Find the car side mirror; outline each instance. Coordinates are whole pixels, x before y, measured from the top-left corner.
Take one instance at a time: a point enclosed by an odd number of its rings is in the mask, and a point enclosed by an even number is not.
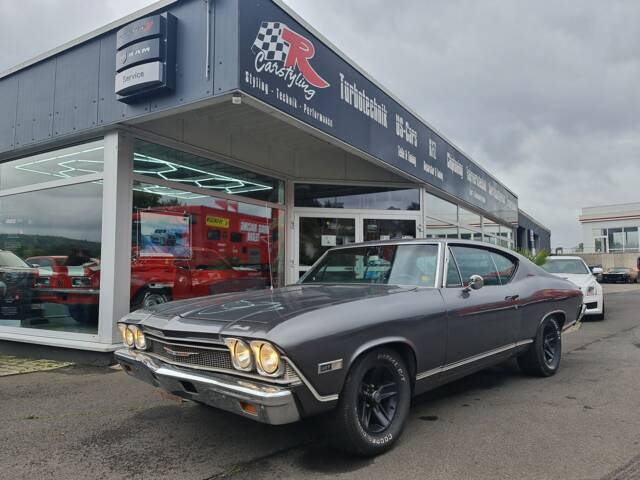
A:
[[[468,284],[467,291],[472,290],[477,290],[481,289],[484,285],[484,281],[482,276],[478,275],[472,275],[469,279]]]
[[[595,267],[592,269],[592,273],[598,275],[603,273],[603,269],[599,267]]]

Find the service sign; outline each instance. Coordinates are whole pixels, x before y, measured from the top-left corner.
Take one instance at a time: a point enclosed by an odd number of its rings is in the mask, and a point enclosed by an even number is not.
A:
[[[171,14],[166,12],[135,21],[121,28],[116,34],[116,43],[115,62],[116,72],[114,89],[119,101],[128,102],[133,102],[146,99],[150,96],[173,91],[175,87],[176,71],[176,18]]]
[[[161,15],[155,15],[150,17],[144,18],[131,23],[117,31],[116,39],[116,48],[119,50],[126,46],[138,41],[153,37],[158,37],[162,34]]]
[[[325,45],[274,3],[261,0],[243,0],[240,5],[240,86],[242,90],[291,115],[425,182],[435,186],[509,222],[517,221],[517,198],[479,166],[466,157]]]
[[[119,95],[127,95],[138,91],[156,87],[162,85],[163,81],[163,64],[158,61],[139,65],[125,70],[117,74],[115,80],[115,93]]]

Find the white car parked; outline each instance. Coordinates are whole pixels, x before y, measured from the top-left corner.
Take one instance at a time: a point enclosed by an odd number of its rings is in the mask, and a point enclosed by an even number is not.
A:
[[[598,283],[594,274],[589,268],[582,258],[575,256],[549,256],[542,268],[550,273],[566,279],[574,283],[582,290],[583,296],[583,301],[586,306],[585,316],[589,316],[595,319],[603,320],[605,315],[605,309],[603,291],[602,286]]]

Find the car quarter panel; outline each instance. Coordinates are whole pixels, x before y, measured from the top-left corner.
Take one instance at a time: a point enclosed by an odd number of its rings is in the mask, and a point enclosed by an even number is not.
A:
[[[568,281],[549,275],[542,276],[534,275],[527,275],[518,282],[520,291],[519,306],[521,313],[521,322],[520,339],[526,339],[533,338],[536,334],[538,327],[543,319],[551,314],[563,316],[564,320],[563,329],[567,329],[577,321],[582,304],[582,294],[580,290]]]
[[[445,353],[446,319],[443,300],[439,290],[432,288],[417,288],[394,294],[354,301],[304,313],[293,320],[279,324],[270,331],[267,338],[279,346],[300,370],[320,395],[332,395],[340,392],[349,369],[358,356],[372,347],[393,343],[404,345],[414,351],[416,366],[409,366],[414,372],[428,370],[442,365]],[[324,370],[320,367],[324,363],[341,361],[341,367]]]

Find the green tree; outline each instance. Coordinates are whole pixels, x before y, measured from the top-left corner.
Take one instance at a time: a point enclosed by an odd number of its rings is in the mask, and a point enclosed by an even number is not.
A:
[[[543,266],[547,258],[550,254],[550,252],[546,250],[542,250],[534,255],[532,252],[526,249],[517,249],[517,253],[527,258],[534,263],[539,266]]]

